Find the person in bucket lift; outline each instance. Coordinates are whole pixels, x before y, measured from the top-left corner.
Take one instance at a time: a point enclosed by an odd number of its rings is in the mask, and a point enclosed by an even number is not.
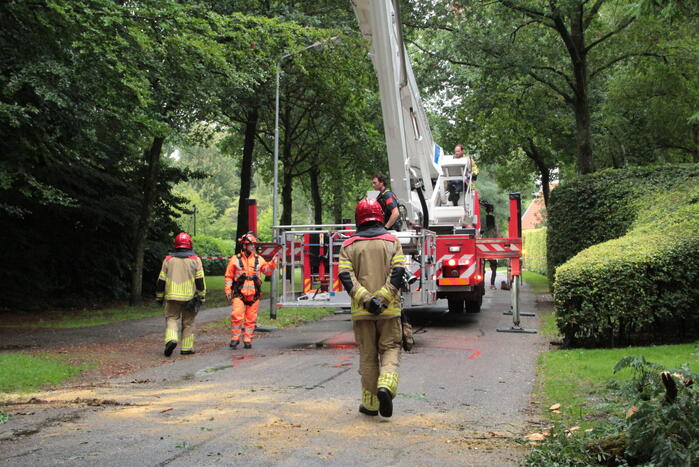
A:
[[[477,178],[479,170],[473,157],[465,155],[463,144],[457,144],[454,149],[454,159],[461,159],[465,157],[467,162],[465,176],[465,180],[458,180],[450,181],[447,186],[448,197],[449,201],[453,203],[454,206],[458,206],[459,198],[467,185],[470,176],[474,182]]]

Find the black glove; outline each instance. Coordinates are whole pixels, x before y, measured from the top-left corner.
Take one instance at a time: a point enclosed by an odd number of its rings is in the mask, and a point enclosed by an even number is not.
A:
[[[383,311],[384,306],[383,304],[378,298],[374,297],[369,302],[367,308],[370,313],[374,315],[378,315],[382,313]]]

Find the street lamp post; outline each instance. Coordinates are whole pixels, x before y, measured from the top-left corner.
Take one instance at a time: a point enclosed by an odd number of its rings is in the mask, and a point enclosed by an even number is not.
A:
[[[308,50],[319,49],[329,41],[336,42],[340,40],[338,35],[324,41],[317,41],[301,50],[291,53],[283,55],[277,63],[276,68],[275,117],[274,146],[274,167],[273,210],[273,226],[278,225],[278,163],[279,141],[279,111],[281,66],[284,60],[294,55],[302,53]],[[276,301],[278,286],[278,273],[274,273],[272,277],[270,304],[270,319],[276,319]],[[274,241],[278,240],[275,236]]]

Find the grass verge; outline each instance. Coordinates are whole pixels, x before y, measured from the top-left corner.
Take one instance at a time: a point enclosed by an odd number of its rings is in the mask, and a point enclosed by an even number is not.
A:
[[[610,384],[626,383],[632,376],[631,370],[624,370],[614,375],[613,370],[618,361],[628,355],[642,356],[648,361],[672,368],[680,368],[682,364],[687,364],[691,372],[699,372],[699,355],[696,350],[699,341],[693,344],[667,345],[610,349],[583,349],[555,350],[540,354],[538,362],[538,386],[535,397],[546,409],[555,403],[561,403],[560,414],[546,412],[553,422],[572,423],[587,427],[598,420],[605,419],[618,409],[605,390]]]
[[[81,372],[92,367],[92,363],[83,361],[77,362],[65,357],[43,353],[32,355],[21,353],[0,353],[0,393],[17,392],[21,393],[34,391],[48,385],[55,385],[77,375]]]
[[[546,276],[544,275],[529,271],[522,271],[522,278],[524,282],[528,284],[536,294],[542,294],[549,293],[550,291],[548,280]]]
[[[94,309],[68,310],[57,310],[39,314],[25,313],[20,318],[17,314],[12,317],[17,322],[0,324],[4,328],[41,329],[45,328],[50,329],[81,328],[101,325],[130,320],[133,320],[163,315],[163,308],[152,299],[139,306],[116,306]],[[229,305],[224,293],[224,276],[211,276],[206,278],[207,288],[207,300],[204,305],[204,309],[220,307]],[[263,291],[265,286],[269,287],[268,283],[263,283]]]
[[[273,326],[281,328],[317,320],[334,312],[335,308],[298,307],[300,308],[289,307],[278,310],[276,320],[270,319],[268,315],[261,310],[258,315],[258,325],[263,326]],[[213,322],[201,325],[202,328],[228,328],[230,325],[230,319]]]
[[[548,280],[546,276],[541,274],[529,271],[522,271],[522,277],[525,283],[537,294],[545,294],[550,292]],[[541,334],[550,339],[554,340],[558,340],[562,339],[556,323],[556,317],[555,312],[544,312],[540,314],[541,322]]]
[[[22,322],[2,324],[0,327],[7,328],[38,329],[55,329],[78,328],[95,326],[128,320],[132,320],[161,315],[163,308],[155,302],[138,306],[130,306],[126,305],[99,309],[61,310],[52,311],[37,315],[28,313],[21,319],[15,319]]]
[[[581,349],[553,351],[540,356],[538,388],[535,397],[543,404],[546,415],[553,423],[551,427],[525,437],[533,447],[521,464],[528,467],[583,465],[587,466],[604,465],[630,466],[635,465],[699,465],[699,392],[692,382],[699,380],[699,340],[693,344],[670,345],[616,349]],[[555,411],[545,410],[555,404],[561,408]]]
[[[561,335],[556,323],[556,316],[555,312],[545,312],[540,314],[541,322],[541,327],[540,331],[542,335],[550,339],[559,341],[562,340],[562,335]]]

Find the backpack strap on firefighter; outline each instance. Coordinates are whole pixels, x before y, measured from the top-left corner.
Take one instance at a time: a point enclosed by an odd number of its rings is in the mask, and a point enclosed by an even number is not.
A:
[[[238,263],[238,267],[241,273],[233,284],[234,297],[241,298],[246,305],[251,305],[261,297],[261,281],[258,274],[257,274],[259,266],[259,256],[253,252],[255,258],[254,271],[254,275],[246,275],[244,269],[242,257],[242,253],[237,254]],[[252,299],[247,300],[242,294],[241,290],[246,280],[250,280],[254,283],[255,293]]]

